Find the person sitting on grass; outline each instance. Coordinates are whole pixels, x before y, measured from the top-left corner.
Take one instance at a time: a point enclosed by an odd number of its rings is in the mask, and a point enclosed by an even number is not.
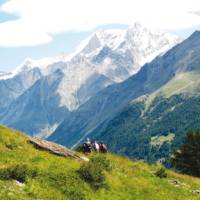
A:
[[[99,148],[100,148],[98,143],[97,142],[96,140],[93,144],[94,148],[94,150],[98,153],[99,152]]]
[[[89,138],[88,137],[86,141],[83,145],[83,152],[86,153],[91,153],[92,151],[92,146],[91,142]]]
[[[108,150],[107,149],[106,143],[105,145],[103,142],[100,142],[99,148],[100,146],[100,152],[103,153],[107,153]]]

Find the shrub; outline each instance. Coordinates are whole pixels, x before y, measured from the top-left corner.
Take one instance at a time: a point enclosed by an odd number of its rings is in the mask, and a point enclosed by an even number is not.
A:
[[[85,200],[85,196],[83,192],[84,188],[83,182],[80,178],[75,172],[71,171],[70,173],[66,173],[52,174],[48,174],[47,176],[49,180],[50,177],[49,183],[58,190],[64,194],[71,200]]]
[[[156,171],[155,175],[160,178],[166,178],[167,176],[167,175],[166,171],[164,167],[161,168],[157,171]]]
[[[13,150],[17,148],[19,146],[14,142],[10,142],[12,143],[7,143],[6,146],[8,149]]]
[[[105,155],[97,155],[99,156],[94,156],[89,160],[96,166],[97,166],[103,170],[108,171],[110,171],[112,168],[110,160],[107,159]]]
[[[92,157],[91,157],[90,161],[86,163],[83,164],[78,171],[79,174],[82,179],[88,183],[89,183],[92,188],[96,190],[102,187],[108,187],[107,183],[106,185],[106,180],[105,176],[104,171],[109,171],[112,169],[111,165],[110,160],[107,159],[105,155],[96,155]]]
[[[88,183],[89,183],[92,188],[96,190],[100,188],[105,186],[105,176],[102,169],[99,165],[95,165],[93,162],[89,161],[88,163],[84,163],[80,168],[78,171],[79,174],[82,179]]]
[[[24,182],[28,179],[26,178],[35,178],[33,177],[37,176],[37,171],[29,168],[27,165],[15,165],[17,166],[8,167],[10,168],[1,169],[0,172],[0,179],[8,180],[13,179],[23,183]]]

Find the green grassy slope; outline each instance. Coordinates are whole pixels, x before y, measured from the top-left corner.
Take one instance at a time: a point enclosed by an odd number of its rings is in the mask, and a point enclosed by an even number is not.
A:
[[[200,199],[199,195],[191,191],[200,189],[200,179],[178,174],[171,171],[167,171],[169,177],[161,179],[155,176],[154,173],[159,167],[152,166],[145,164],[142,162],[131,161],[125,158],[112,155],[107,155],[107,157],[110,161],[112,166],[112,170],[108,172],[105,172],[107,187],[96,190],[92,189],[89,184],[82,180],[77,172],[83,162],[54,155],[47,152],[36,149],[30,144],[25,136],[13,130],[8,129],[4,127],[0,127],[0,174],[6,169],[16,165],[26,165],[27,168],[36,172],[36,175],[27,177],[26,181],[22,184],[12,179],[8,180],[0,179],[0,199],[3,200],[11,199],[16,200],[42,199],[46,200],[81,199],[111,199],[120,200],[124,199],[155,200],[174,200],[172,199],[181,200],[187,200]]]

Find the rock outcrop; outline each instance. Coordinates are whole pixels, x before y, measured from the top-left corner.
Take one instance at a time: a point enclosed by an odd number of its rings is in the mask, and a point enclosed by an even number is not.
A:
[[[29,140],[30,144],[31,143],[36,147],[41,149],[46,150],[54,154],[66,157],[70,157],[76,159],[85,161],[89,161],[89,159],[87,157],[79,155],[79,154],[74,151],[68,149],[61,145],[59,145],[55,143],[44,140],[34,137],[30,137]]]

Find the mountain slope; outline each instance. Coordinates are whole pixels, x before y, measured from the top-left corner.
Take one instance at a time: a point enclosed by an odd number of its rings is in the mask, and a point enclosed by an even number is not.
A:
[[[32,135],[36,132],[40,132],[41,136],[45,137],[50,132],[54,131],[57,126],[62,120],[68,111],[67,109],[60,104],[60,98],[57,93],[57,89],[59,86],[61,80],[63,79],[64,75],[59,69],[52,74],[43,78],[38,80],[33,86],[22,95],[10,104],[2,114],[2,119],[3,117],[2,123],[10,126],[11,127],[15,127],[31,135]]]
[[[138,73],[127,80],[120,84],[116,84],[107,88],[92,98],[71,115],[58,127],[53,135],[48,139],[71,146],[77,144],[87,136],[97,135],[101,133],[101,127],[106,126],[106,124],[131,101],[141,96],[154,94],[162,88],[167,88],[171,85],[171,90],[173,91],[174,81],[179,79],[179,83],[183,82],[184,78],[183,74],[199,74],[199,68],[200,36],[200,32],[195,32],[193,35],[180,44],[170,50],[162,56],[158,57],[150,63],[144,65]],[[178,88],[174,94],[181,92],[181,89],[187,89],[186,84],[183,88]],[[190,82],[189,85],[198,88],[198,84],[194,82]],[[140,117],[142,111],[140,110],[137,117]],[[151,98],[147,103],[151,102]],[[126,148],[125,144],[123,147]]]
[[[120,112],[108,122],[101,124],[101,126],[96,129],[91,133],[91,137],[100,140],[102,140],[109,144],[111,151],[120,154],[125,155],[131,158],[146,160],[151,163],[160,162],[165,162],[165,159],[169,157],[170,153],[181,144],[188,130],[199,130],[200,128],[199,122],[200,108],[200,97],[188,97],[184,95],[175,95],[169,98],[156,98],[145,112],[145,101],[134,102]]]
[[[199,91],[200,81],[200,60],[199,56],[200,32],[195,32],[185,43],[179,47],[181,50],[185,50],[188,54],[182,54],[182,51],[170,52],[174,55],[178,55],[178,59],[173,66],[176,70],[173,78],[163,86],[153,93],[149,95],[145,95],[133,101],[113,118],[109,122],[105,122],[91,133],[91,137],[97,137],[101,140],[104,140],[110,144],[110,148],[115,152],[123,154],[133,158],[144,159],[150,162],[154,162],[158,160],[163,161],[176,148],[181,144],[186,133],[190,130],[199,130],[200,128],[199,122],[200,110],[200,95]],[[170,57],[164,57],[166,63],[168,61]]]
[[[4,75],[0,77],[0,91],[1,95],[0,104],[0,110],[8,105],[14,100],[22,94],[30,87],[41,77],[41,73],[39,69],[38,68],[34,68],[34,69],[26,71],[26,70],[18,74],[12,78],[6,79],[4,79],[5,77],[10,75],[4,74]]]
[[[200,180],[196,178],[175,173],[167,170],[167,178],[160,179],[153,174],[161,167],[150,166],[141,162],[130,161],[128,159],[112,155],[107,155],[106,157],[110,162],[112,167],[111,171],[104,172],[107,186],[99,189],[100,190],[95,190],[79,176],[78,171],[83,162],[77,160],[54,155],[46,151],[36,149],[33,145],[28,142],[28,138],[18,132],[6,128],[1,126],[0,129],[0,195],[1,200],[12,199],[19,199],[23,200],[34,199],[56,199],[61,200],[70,199],[68,200],[77,199],[120,199],[147,199],[152,200],[175,199],[185,200],[192,199],[199,199],[198,190],[200,186]],[[5,173],[9,174],[10,173],[8,169],[14,169],[17,175],[9,178],[5,178]],[[21,177],[21,171],[25,174],[25,180],[21,181],[17,180]]]
[[[83,48],[81,44],[77,55],[83,55],[87,58],[94,64],[98,66],[98,72],[102,73],[111,79],[116,82],[120,82],[126,79],[132,75],[138,72],[141,67],[146,63],[151,61],[158,55],[165,52],[176,44],[182,41],[181,39],[175,36],[173,36],[167,33],[160,32],[143,27],[140,23],[136,23],[124,31],[120,30],[112,30],[98,31],[91,35],[84,43]]]
[[[26,60],[21,66],[12,73],[1,77],[0,82],[0,91],[3,96],[0,101],[1,110],[0,111],[0,122],[23,131],[29,134],[44,136],[50,135],[61,122],[64,119],[63,112],[68,116],[68,112],[73,112],[103,89],[115,83],[121,82],[137,72],[144,63],[149,61],[181,41],[175,36],[150,30],[137,23],[126,30],[114,30],[98,31],[94,33],[85,41],[77,49],[73,54],[69,55],[35,61],[30,59]],[[57,86],[50,96],[53,100],[49,103],[49,94],[46,95],[51,87],[43,87],[38,88],[38,81],[41,85],[45,84],[46,77],[54,76],[58,69],[63,73],[63,78],[55,81]],[[42,106],[40,102],[45,102],[48,106]],[[37,87],[41,94],[38,94],[35,88]],[[30,122],[32,126],[27,126]],[[34,105],[32,108],[30,105]]]
[[[72,86],[73,76],[71,80],[66,80],[65,73],[59,69],[51,74],[47,76],[43,76],[42,78],[35,82],[36,83],[15,100],[0,113],[0,122],[4,124],[22,131],[30,135],[36,135],[39,137],[46,137],[53,132],[62,121],[67,114],[78,105],[88,100],[91,96],[95,94],[106,86],[112,82],[106,77],[98,74],[94,74],[92,78],[88,79],[82,87],[74,94],[73,93],[72,88],[77,86],[78,82],[74,81]]]

